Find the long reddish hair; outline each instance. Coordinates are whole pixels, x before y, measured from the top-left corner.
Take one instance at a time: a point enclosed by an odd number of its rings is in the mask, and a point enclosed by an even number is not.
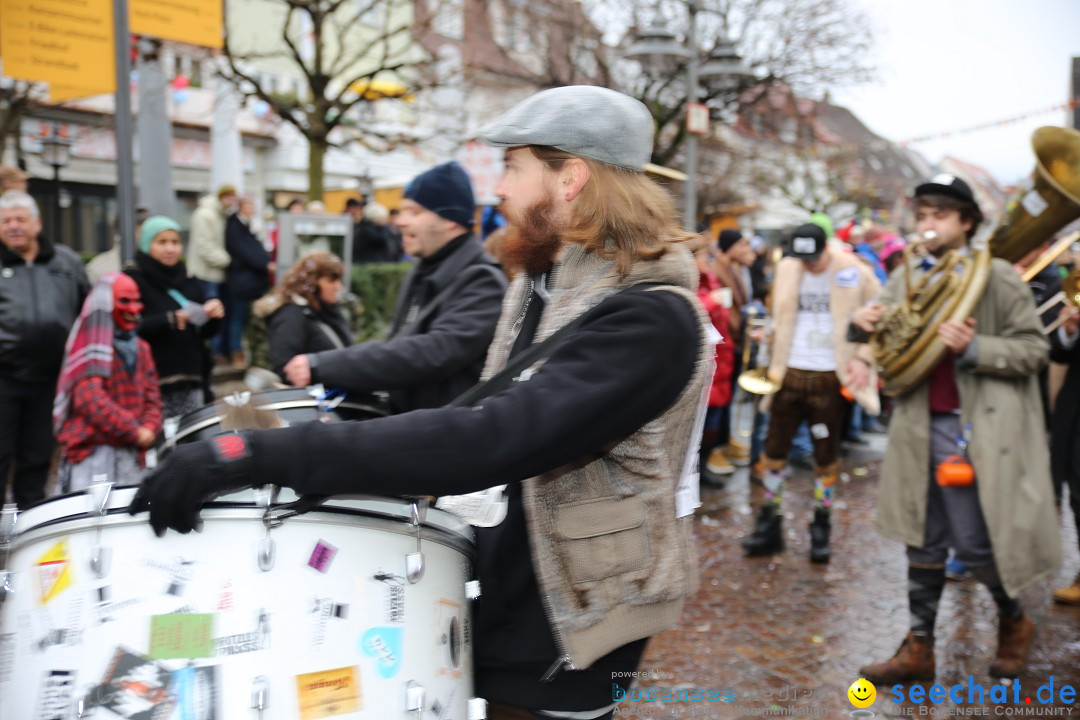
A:
[[[684,242],[693,236],[684,232],[677,224],[674,202],[668,193],[643,173],[621,168],[545,146],[529,146],[532,153],[552,171],[558,171],[568,159],[579,158],[587,164],[590,176],[575,205],[569,225],[563,232],[563,240],[580,244],[602,257],[614,261],[620,274],[626,274],[634,263],[640,260],[652,260],[661,257],[673,242]]]

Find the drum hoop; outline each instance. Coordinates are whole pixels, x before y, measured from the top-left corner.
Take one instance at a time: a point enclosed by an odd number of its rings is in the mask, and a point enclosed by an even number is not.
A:
[[[24,544],[70,535],[71,529],[61,527],[79,521],[79,529],[94,530],[98,528],[149,525],[145,518],[130,516],[125,507],[109,509],[104,517],[92,516],[82,513],[49,519],[15,535],[11,541],[11,553],[17,552]],[[363,517],[371,523],[360,527],[380,529],[412,537],[416,537],[416,528],[399,516],[368,509],[342,508],[324,505],[307,513],[289,518],[282,527],[295,523],[306,524],[331,524],[355,528],[357,523],[319,521],[318,515],[333,515],[343,517]],[[204,506],[204,519],[259,521],[260,526],[263,506],[250,503],[211,502]],[[469,539],[446,529],[424,522],[421,526],[420,539],[439,543],[459,552],[471,559],[475,559],[475,546]],[[244,513],[232,512],[238,510],[249,511]]]
[[[181,440],[190,435],[201,431],[215,424],[220,423],[221,415],[215,415],[192,425],[178,429],[176,433],[164,443],[164,447],[175,447]],[[277,410],[315,407],[310,403],[305,403],[297,401],[285,401],[281,402],[254,406],[259,410]],[[344,402],[337,406],[357,410],[363,410],[369,412],[377,417],[385,417],[385,412],[369,405]]]

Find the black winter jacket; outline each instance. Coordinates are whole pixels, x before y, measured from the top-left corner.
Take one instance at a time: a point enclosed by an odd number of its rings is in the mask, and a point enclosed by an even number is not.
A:
[[[56,246],[43,237],[38,237],[39,251],[33,263],[27,265],[21,257],[0,244],[0,379],[39,383],[56,382],[62,364],[67,337],[89,291],[89,284],[82,262],[75,252],[64,246]]]
[[[269,277],[268,268],[270,257],[262,243],[251,231],[248,225],[238,215],[234,214],[227,219],[225,247],[232,260],[226,271],[226,283],[225,291],[228,297],[244,300],[253,300],[262,296],[269,288]]]
[[[496,263],[470,234],[454,240],[437,255],[417,264],[406,278],[399,296],[389,340],[371,341],[340,350],[312,354],[312,381],[349,392],[367,392],[389,389],[392,408],[396,412],[444,406],[477,382],[501,311],[501,302],[507,286],[507,280]],[[452,288],[420,322],[408,322],[410,313],[421,312],[447,288]]]
[[[205,298],[201,284],[196,278],[188,276],[186,267],[182,261],[172,268],[163,265],[141,251],[136,253],[133,267],[128,267],[125,272],[134,279],[139,288],[144,307],[137,332],[150,346],[162,387],[167,391],[172,383],[182,383],[186,385],[202,384],[209,371],[210,358],[203,341],[217,333],[221,320],[210,320],[200,328],[188,323],[183,331],[177,329],[175,313],[182,305],[167,292],[173,289],[192,303],[203,304]]]
[[[353,342],[352,332],[339,306],[324,307],[318,312],[309,305],[291,302],[284,304],[267,318],[267,328],[271,369],[284,379],[284,366],[297,355],[348,348]],[[339,342],[335,344],[326,330],[334,333]]]

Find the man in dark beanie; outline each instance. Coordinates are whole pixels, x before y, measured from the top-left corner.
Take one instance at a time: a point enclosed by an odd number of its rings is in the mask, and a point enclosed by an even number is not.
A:
[[[407,187],[396,224],[402,231],[405,250],[419,261],[403,282],[388,340],[367,342],[342,349],[295,356],[284,368],[289,382],[300,388],[316,382],[353,393],[388,389],[394,412],[443,406],[477,382],[489,343],[493,336],[507,282],[503,273],[470,232],[476,207],[468,175],[456,162],[436,166],[415,178]]]
[[[729,316],[730,341],[734,346],[735,365],[731,376],[733,397],[739,374],[743,371],[742,362],[744,343],[750,341],[746,337],[743,309],[753,299],[751,286],[750,267],[757,258],[749,242],[738,229],[725,229],[720,232],[713,270],[722,286],[731,290],[731,306]],[[731,413],[727,412],[722,418],[718,431],[719,445],[709,458],[705,468],[712,474],[729,474],[731,465],[746,466],[750,461],[750,445],[731,434]]]

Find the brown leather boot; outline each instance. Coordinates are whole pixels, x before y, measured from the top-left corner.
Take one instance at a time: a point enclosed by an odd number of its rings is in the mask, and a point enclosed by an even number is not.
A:
[[[992,677],[1003,678],[1017,678],[1022,674],[1026,666],[1035,631],[1035,625],[1028,614],[1024,613],[1017,619],[1003,619],[999,621],[999,642],[996,659],[989,669],[989,673]]]
[[[860,676],[877,685],[899,683],[914,680],[932,680],[935,676],[935,660],[933,639],[915,635],[909,632],[895,655],[889,660],[860,668]]]

